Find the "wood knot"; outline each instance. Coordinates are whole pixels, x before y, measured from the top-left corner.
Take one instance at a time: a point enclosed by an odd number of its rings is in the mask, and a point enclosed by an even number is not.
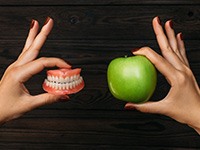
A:
[[[189,11],[188,14],[189,17],[193,17],[194,13],[195,12]]]
[[[72,24],[78,24],[80,22],[80,18],[79,17],[74,15],[75,16],[71,16],[69,19],[69,22]]]

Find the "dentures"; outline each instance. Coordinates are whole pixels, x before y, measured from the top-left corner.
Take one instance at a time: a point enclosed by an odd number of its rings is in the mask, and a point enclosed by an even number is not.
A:
[[[51,70],[47,71],[47,80],[46,78],[43,84],[43,88],[46,92],[58,95],[64,95],[73,94],[78,92],[84,88],[84,82],[82,76],[80,76],[81,69],[79,68],[75,68],[77,69],[65,69]]]

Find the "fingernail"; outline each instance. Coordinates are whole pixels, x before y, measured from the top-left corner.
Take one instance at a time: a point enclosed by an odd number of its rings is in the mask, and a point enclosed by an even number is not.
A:
[[[173,29],[173,23],[171,19],[169,22],[170,27]]]
[[[35,21],[33,18],[30,25],[30,29],[32,29],[34,25]]]
[[[133,106],[128,106],[130,105],[123,107],[127,110],[134,110],[136,108]]]
[[[161,22],[159,16],[157,16],[157,21],[161,26]]]
[[[183,35],[184,34],[180,33],[180,39],[183,40],[184,38],[183,39]]]
[[[72,66],[72,64],[68,61],[64,61],[70,66]]]
[[[68,95],[64,95],[60,97],[60,101],[65,101],[69,99],[69,96]]]
[[[133,53],[139,50],[141,48],[136,48],[130,51],[132,52]]]
[[[49,17],[47,17],[44,24],[45,25],[48,23],[51,18]]]

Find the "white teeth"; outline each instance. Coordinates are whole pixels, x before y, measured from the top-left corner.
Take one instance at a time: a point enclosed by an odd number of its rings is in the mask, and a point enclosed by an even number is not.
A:
[[[65,84],[62,84],[62,90],[66,89],[65,88]]]
[[[47,78],[50,82],[51,80],[51,76],[48,76]]]
[[[52,87],[53,83],[50,82],[49,85],[49,87],[53,88]]]
[[[62,77],[60,77],[58,82],[62,82],[61,83],[65,82],[65,79]]]
[[[73,87],[72,88],[72,83],[69,83],[69,88],[72,89]]]
[[[69,82],[69,77],[67,77],[63,80],[65,80],[65,82]]]
[[[49,83],[45,78],[45,82],[48,87],[50,85],[50,81]]]
[[[57,83],[58,81],[58,77],[56,75],[55,80]]]
[[[72,82],[74,80],[74,76],[71,76],[70,78],[70,82]]]
[[[69,88],[69,84],[66,84],[65,87],[66,90],[70,89]]]
[[[72,82],[79,79],[80,77],[80,75],[75,75],[70,77],[62,78],[64,77],[52,76],[49,75],[47,78],[48,81],[53,82],[62,82],[60,83],[67,82]]]
[[[51,83],[51,88],[54,88],[54,83]]]
[[[83,80],[81,76],[79,75],[74,75],[74,76],[63,78],[64,77],[52,76],[48,76],[46,80],[45,78],[45,81],[44,81],[46,85],[47,86],[53,88],[57,90],[67,90],[72,89],[79,85],[82,81],[83,83]]]
[[[59,87],[59,85],[55,83],[55,89],[58,89]]]
[[[54,81],[55,79],[55,77],[53,75],[51,79],[53,79],[50,81]]]
[[[62,88],[62,84],[58,84],[60,85],[56,84],[58,85],[58,89],[61,90]]]

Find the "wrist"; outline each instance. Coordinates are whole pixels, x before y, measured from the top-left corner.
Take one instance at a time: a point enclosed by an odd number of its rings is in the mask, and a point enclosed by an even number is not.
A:
[[[190,119],[188,123],[187,122],[188,126],[192,127],[200,136],[200,110],[199,112],[200,108],[200,104],[198,108],[197,106],[195,110],[194,108],[192,112],[193,115],[190,116]]]
[[[190,126],[192,128],[200,135],[200,127],[196,127],[188,124],[188,126]]]
[[[4,111],[0,111],[0,125],[3,125],[6,121],[6,117]],[[1,106],[0,109],[1,110],[2,110]]]
[[[0,125],[2,125],[6,122],[4,117],[0,115]]]
[[[194,129],[200,136],[200,128],[194,128]]]
[[[4,124],[5,123],[4,119],[1,119],[0,117],[0,126]]]

